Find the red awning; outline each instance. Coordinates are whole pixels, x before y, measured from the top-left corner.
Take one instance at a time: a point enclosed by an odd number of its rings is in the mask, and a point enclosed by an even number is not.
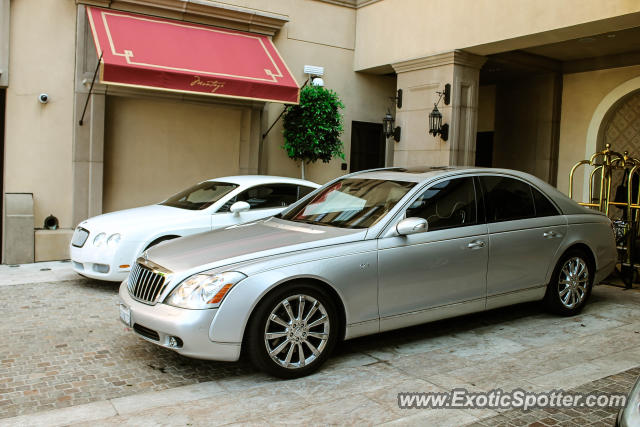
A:
[[[94,7],[86,7],[98,56],[103,55],[100,76],[101,83],[237,98],[241,98],[294,104],[299,102],[299,87],[269,37],[261,35],[201,25]]]

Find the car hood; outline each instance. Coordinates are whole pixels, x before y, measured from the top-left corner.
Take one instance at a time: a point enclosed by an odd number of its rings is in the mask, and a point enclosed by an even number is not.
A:
[[[288,221],[272,217],[267,219],[176,239],[163,243],[148,250],[147,255],[149,260],[174,272],[196,269],[202,271],[225,265],[271,256],[363,239],[367,231],[313,225]]]
[[[161,205],[151,205],[147,206],[113,212],[90,218],[80,223],[80,226],[89,229],[92,233],[103,232],[114,232],[125,233],[129,231],[140,231],[144,229],[156,229],[161,226],[165,225],[169,222],[184,221],[192,217],[196,211],[192,211]]]

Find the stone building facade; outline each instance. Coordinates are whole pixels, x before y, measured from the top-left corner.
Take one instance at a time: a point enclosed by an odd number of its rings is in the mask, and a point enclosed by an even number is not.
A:
[[[535,174],[567,192],[570,167],[606,143],[640,154],[638,121],[640,97],[640,3],[633,0],[536,0],[454,0],[446,2],[411,0],[0,0],[0,142],[2,157],[2,262],[25,262],[68,258],[68,242],[75,226],[85,218],[103,213],[156,202],[199,180],[231,174],[265,174],[300,176],[300,165],[287,158],[282,148],[281,124],[276,120],[284,108],[280,103],[109,85],[98,80],[88,97],[98,58],[85,8],[94,7],[269,36],[300,86],[308,79],[304,65],[323,66],[325,86],[336,91],[345,103],[343,144],[346,158],[308,166],[307,177],[319,183],[364,166],[481,165],[519,169]],[[451,85],[451,102],[438,106],[449,129],[447,141],[428,133],[428,116],[446,84]],[[388,110],[401,130],[400,142],[382,135],[382,119]],[[51,214],[58,219],[58,229],[45,229],[44,222]],[[48,94],[48,103],[38,102],[42,93]],[[394,100],[401,88],[402,107]],[[78,124],[88,99],[83,125]],[[583,192],[581,176],[575,190]]]

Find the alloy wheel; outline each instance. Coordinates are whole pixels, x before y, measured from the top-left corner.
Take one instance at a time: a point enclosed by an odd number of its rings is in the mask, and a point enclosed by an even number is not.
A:
[[[589,270],[585,261],[579,257],[572,257],[565,262],[560,271],[558,282],[558,290],[561,303],[568,309],[572,309],[582,303],[586,296],[589,283]]]
[[[272,360],[282,367],[289,369],[296,369],[304,367],[314,362],[324,351],[328,343],[330,331],[330,320],[326,309],[318,300],[308,295],[297,294],[288,297],[277,303],[268,316],[264,332],[264,342],[268,354]]]

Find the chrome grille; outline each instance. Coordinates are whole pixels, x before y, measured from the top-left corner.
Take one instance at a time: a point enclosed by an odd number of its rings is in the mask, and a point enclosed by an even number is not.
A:
[[[89,231],[81,227],[77,227],[73,235],[72,240],[71,242],[73,246],[81,248],[85,243],[89,235]]]
[[[158,298],[162,293],[165,288],[167,281],[166,272],[156,269],[151,266],[143,265],[139,259],[131,271],[128,280],[128,286],[129,294],[135,299],[141,302],[152,305],[156,303]]]

